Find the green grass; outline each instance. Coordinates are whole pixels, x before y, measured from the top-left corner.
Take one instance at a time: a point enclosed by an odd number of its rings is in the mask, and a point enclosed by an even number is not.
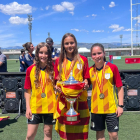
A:
[[[119,70],[123,70],[126,69],[124,70],[129,69],[140,69],[140,64],[136,63],[138,64],[125,64],[125,58],[133,58],[132,57],[128,56],[129,57],[123,57],[119,60],[120,59],[116,60],[113,60],[113,64],[116,64]],[[16,60],[8,60],[7,62],[7,66],[8,72],[19,72],[19,68],[20,66],[19,59],[17,63]],[[89,66],[92,66],[94,63],[92,60],[89,60]],[[140,56],[133,56],[134,59],[135,58],[136,58],[140,57]],[[108,57],[107,60],[108,62]]]
[[[125,64],[125,58],[140,58],[140,56],[134,56],[132,57],[129,56],[125,57],[121,57],[121,59],[117,59],[113,60],[113,64],[117,65],[118,69],[120,70],[133,69],[140,69],[140,64],[139,63],[131,64]],[[89,66],[92,66],[94,63],[92,60],[89,60]],[[108,62],[108,58],[107,56],[107,60]]]
[[[7,71],[10,72],[19,72],[20,64],[19,60],[7,60]],[[17,62],[16,63],[16,61],[17,61]]]
[[[0,140],[25,140],[27,129],[27,121],[25,117],[23,116],[22,116],[17,120],[19,121],[15,121],[14,118],[17,114],[5,114],[0,115],[3,116],[7,115],[11,117],[6,121],[1,121],[0,124]],[[139,136],[140,116],[140,112],[124,112],[124,114],[120,117],[120,121],[119,126],[120,124],[119,131],[119,140],[139,140]],[[35,140],[43,140],[43,124],[40,124]],[[89,128],[89,139],[87,140],[95,140],[96,135],[94,131],[91,131]],[[54,129],[53,127],[53,140],[59,140],[59,136],[58,135]],[[105,136],[107,140],[109,139],[107,131],[105,132]]]

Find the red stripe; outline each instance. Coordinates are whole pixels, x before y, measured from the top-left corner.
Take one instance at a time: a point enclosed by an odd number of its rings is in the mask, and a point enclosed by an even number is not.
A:
[[[84,87],[85,83],[81,83],[77,84],[67,85],[65,85],[63,87],[76,90],[80,90]]]
[[[85,117],[87,118],[80,118],[80,122],[77,124],[75,125],[88,125],[89,123],[89,121],[90,117]],[[64,124],[64,121],[63,123],[64,119],[64,116],[60,116],[58,119],[59,123]]]
[[[59,134],[61,138],[69,140],[74,140],[81,139],[85,140],[88,139],[88,132],[80,133],[66,133],[59,130]]]
[[[61,111],[59,107],[59,102],[57,102],[57,111],[60,115],[61,113]]]
[[[87,101],[83,101],[85,102],[78,102],[78,110],[82,110],[89,109],[88,106],[88,105]],[[77,103],[76,101],[74,104],[74,108],[76,109]]]

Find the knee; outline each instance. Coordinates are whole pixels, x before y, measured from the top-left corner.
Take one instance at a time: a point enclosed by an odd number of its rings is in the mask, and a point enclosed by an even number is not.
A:
[[[98,139],[100,138],[104,138],[105,137],[104,134],[104,130],[100,131],[96,131],[96,135]]]
[[[27,140],[29,140],[35,138],[35,134],[27,134],[26,139]]]
[[[118,133],[116,132],[113,132],[109,133],[109,136],[111,140],[117,140],[118,138]]]
[[[52,133],[52,129],[44,129],[44,134],[50,136]]]

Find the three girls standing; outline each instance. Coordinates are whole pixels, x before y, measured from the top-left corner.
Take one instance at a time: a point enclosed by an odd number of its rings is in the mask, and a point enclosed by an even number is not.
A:
[[[61,93],[62,92],[60,88],[56,86],[55,88],[59,93],[56,104],[55,101],[55,96],[53,88],[53,67],[51,57],[51,53],[48,45],[42,43],[38,45],[35,57],[35,64],[29,67],[26,72],[25,89],[27,89],[25,93],[26,103],[26,116],[28,119],[28,127],[27,136],[26,140],[33,139],[35,137],[39,123],[42,122],[42,115],[44,119],[44,140],[51,140],[53,119],[51,114],[54,113],[54,117],[56,120],[55,130],[59,133],[61,140],[88,140],[89,116],[89,111],[87,101],[87,92],[86,90],[89,86],[89,78],[93,87],[92,91],[91,104],[91,129],[96,131],[97,140],[105,140],[104,134],[105,128],[105,121],[106,121],[109,134],[111,140],[118,140],[118,136],[117,133],[119,129],[119,122],[118,117],[122,115],[123,111],[123,91],[122,84],[119,73],[118,68],[114,65],[110,63],[105,60],[105,56],[104,47],[100,44],[94,44],[91,48],[91,52],[92,58],[95,63],[89,70],[87,58],[78,54],[77,42],[75,37],[72,33],[68,33],[63,36],[61,44],[61,50],[60,57],[56,60],[54,68],[55,74],[55,83],[59,80],[65,81],[68,80],[71,71],[73,72],[73,76],[76,80],[81,82],[85,81],[85,86],[83,91],[74,106],[78,113],[80,113],[80,122],[76,125],[67,125],[63,122],[64,118],[64,114],[68,109],[68,104]],[[118,88],[118,93],[119,101],[117,101],[114,85]],[[30,93],[32,88],[32,94]],[[54,105],[56,110],[54,110]]]

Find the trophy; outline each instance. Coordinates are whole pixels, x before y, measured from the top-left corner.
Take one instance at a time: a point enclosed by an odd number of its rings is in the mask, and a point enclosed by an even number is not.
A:
[[[70,103],[70,109],[66,112],[64,114],[64,123],[68,125],[74,125],[79,123],[80,121],[80,113],[79,113],[76,111],[75,111],[73,106],[78,96],[80,96],[79,94],[83,91],[84,83],[85,82],[82,82],[76,81],[72,75],[73,75],[72,71],[71,71],[69,79],[66,81],[62,82],[63,84],[62,88],[68,88],[67,89],[69,90],[66,90],[70,93],[66,95],[65,96],[65,91],[63,91],[63,89],[62,90],[64,94],[64,96],[66,100],[66,101]],[[74,88],[74,92],[76,93],[73,94],[71,91],[71,86],[73,90]],[[76,96],[73,96],[74,94]]]

